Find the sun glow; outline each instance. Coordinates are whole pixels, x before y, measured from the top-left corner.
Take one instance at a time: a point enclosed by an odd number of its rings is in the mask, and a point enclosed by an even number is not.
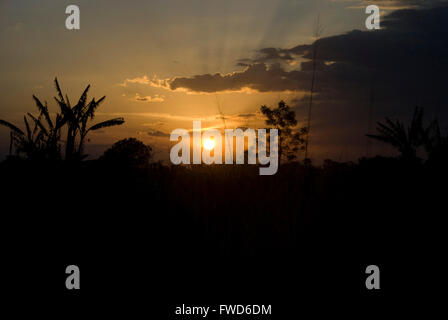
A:
[[[203,142],[203,147],[208,150],[212,150],[215,146],[215,141],[212,139],[205,139]]]

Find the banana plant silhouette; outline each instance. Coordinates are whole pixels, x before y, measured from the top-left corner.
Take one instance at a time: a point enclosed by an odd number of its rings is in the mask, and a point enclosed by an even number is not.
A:
[[[11,131],[11,138],[18,154],[24,153],[28,159],[48,159],[57,160],[62,158],[61,153],[61,143],[65,142],[65,159],[70,161],[83,159],[87,156],[84,152],[84,146],[86,139],[88,133],[99,129],[124,124],[124,118],[115,118],[95,124],[89,127],[89,120],[93,120],[97,107],[104,101],[105,95],[97,101],[93,98],[90,102],[87,102],[87,95],[90,85],[83,92],[76,105],[72,107],[67,94],[64,98],[57,79],[55,78],[55,86],[59,97],[54,97],[60,109],[60,113],[57,113],[55,121],[53,123],[48,110],[47,103],[43,104],[34,94],[33,98],[39,111],[39,115],[37,118],[29,112],[28,116],[34,123],[34,127],[32,131],[26,116],[24,118],[26,133],[13,124],[4,120],[0,120],[0,125],[8,127]],[[66,132],[67,136],[65,141],[61,141],[61,133],[66,125]],[[43,123],[42,118],[45,119],[46,124]]]
[[[404,124],[398,120],[393,121],[386,117],[385,119],[385,123],[377,122],[377,130],[379,134],[375,135],[369,134],[365,135],[370,138],[375,139],[390,145],[397,149],[400,153],[400,159],[412,161],[418,160],[417,155],[417,149],[423,145],[425,138],[429,132],[430,127],[425,129],[423,126],[423,109],[416,106],[410,125],[406,128]]]
[[[11,131],[11,141],[16,147],[16,153],[25,153],[28,158],[34,160],[44,157],[44,146],[43,131],[38,131],[38,127],[36,124],[32,130],[30,126],[26,116],[25,115],[24,120],[26,129],[26,133],[14,125],[4,120],[0,120],[0,125],[8,127]]]
[[[443,135],[437,119],[433,120],[429,126],[424,130],[423,135],[423,143],[427,156],[428,160],[427,162],[431,164],[436,164],[441,165],[444,167],[446,162],[448,159],[448,136]]]
[[[81,160],[87,156],[83,153],[84,145],[86,137],[89,132],[104,128],[124,124],[124,118],[116,118],[101,122],[89,127],[87,125],[89,121],[94,119],[95,112],[99,105],[105,100],[105,96],[101,97],[97,102],[94,97],[90,102],[87,102],[87,95],[90,88],[90,83],[86,88],[80,97],[77,104],[71,107],[70,101],[67,94],[65,100],[57,79],[55,79],[55,84],[58,95],[58,97],[54,97],[60,108],[62,115],[67,122],[67,133],[65,155],[65,160]],[[78,144],[77,141],[78,134],[79,135]]]

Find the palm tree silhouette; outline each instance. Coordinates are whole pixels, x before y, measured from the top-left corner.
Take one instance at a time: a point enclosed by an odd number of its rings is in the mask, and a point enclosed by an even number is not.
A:
[[[385,119],[385,123],[377,122],[377,130],[379,134],[375,135],[371,134],[367,134],[366,136],[386,143],[397,149],[400,153],[400,157],[405,160],[417,160],[417,149],[423,145],[425,128],[423,130],[423,109],[416,106],[410,125],[406,128],[404,124],[398,120],[393,121],[387,117]]]
[[[448,157],[448,136],[444,136],[441,131],[438,120],[436,119],[423,131],[423,145],[427,154],[428,160],[429,163],[436,164],[444,165]]]

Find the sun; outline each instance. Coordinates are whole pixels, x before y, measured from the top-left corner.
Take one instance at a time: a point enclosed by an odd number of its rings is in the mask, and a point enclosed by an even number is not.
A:
[[[203,141],[203,147],[208,150],[212,150],[215,146],[215,141],[212,139],[208,138]]]

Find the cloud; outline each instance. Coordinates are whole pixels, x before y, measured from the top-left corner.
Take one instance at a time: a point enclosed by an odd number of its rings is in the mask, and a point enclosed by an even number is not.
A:
[[[369,5],[377,5],[380,9],[385,10],[409,9],[426,8],[436,7],[441,6],[447,3],[447,0],[331,0],[334,2],[345,2],[349,4],[348,9],[354,9],[365,8]]]
[[[157,80],[167,85],[163,87],[172,91],[181,91],[189,93],[200,93],[235,92],[244,92],[248,93],[257,92],[266,92],[303,91],[301,84],[309,81],[309,75],[295,71],[285,71],[278,62],[269,65],[265,63],[255,63],[245,67],[243,71],[238,71],[225,74],[220,73],[195,75],[191,77],[176,77],[171,79]],[[154,86],[152,82],[148,84]]]
[[[249,66],[255,63],[265,63],[282,62],[286,62],[290,63],[296,60],[288,51],[270,47],[267,48],[263,48],[257,51],[256,52],[256,56],[253,58],[245,58],[238,60],[237,66]]]
[[[366,96],[374,81],[377,98],[382,100],[389,99],[396,100],[396,97],[414,96],[417,82],[418,90],[427,91],[435,83],[443,81],[440,77],[443,69],[439,67],[446,65],[448,54],[447,34],[448,28],[444,21],[448,11],[448,6],[434,8],[397,10],[386,16],[381,23],[383,29],[374,31],[362,31],[356,30],[343,34],[319,39],[312,44],[299,44],[291,48],[263,48],[257,51],[254,57],[239,60],[238,64],[244,70],[227,73],[211,73],[165,79],[150,78],[146,76],[125,80],[122,85],[137,83],[174,91],[183,91],[189,93],[246,92],[309,92],[313,72],[312,51],[314,45],[318,51],[315,67],[317,72],[315,85],[316,101],[337,100],[355,100]],[[151,101],[155,98],[138,96],[139,101]],[[291,62],[300,62],[298,67],[291,69]],[[413,3],[423,6],[423,2],[413,1]],[[419,81],[426,78],[433,81]]]
[[[296,91],[301,91],[300,81],[309,81],[307,74],[300,75],[297,71],[285,71],[278,62],[270,64],[264,63],[252,63],[250,64],[239,63],[246,68],[242,71],[237,71],[225,74],[220,73],[195,75],[190,77],[176,77],[169,79],[158,79],[154,76],[152,80],[145,76],[131,79],[127,79],[119,85],[126,87],[131,83],[136,83],[146,85],[157,88],[161,88],[172,91],[177,91],[189,93],[206,94],[221,92],[244,92],[248,93],[257,92]],[[136,97],[139,102],[141,97]],[[290,61],[285,58],[284,61]]]
[[[214,115],[204,116],[203,114],[199,115],[193,115],[189,116],[174,114],[167,113],[147,112],[117,112],[107,113],[97,112],[96,115],[111,117],[129,117],[148,118],[155,119],[155,121],[160,121],[164,122],[173,121],[182,121],[191,122],[195,120],[207,121],[211,121],[216,120],[218,115],[212,114]]]
[[[239,114],[238,116],[242,118],[247,118],[245,119],[250,118],[256,117],[256,114],[254,113],[247,113],[245,114]]]
[[[182,89],[194,92],[211,93],[227,91],[238,92],[249,92],[253,91],[260,92],[287,91],[295,91],[300,90],[300,76],[296,71],[288,72],[282,69],[280,64],[276,64],[268,65],[264,63],[257,63],[247,66],[243,71],[224,74],[219,73],[213,74],[204,74],[191,77],[184,77],[174,78],[170,83],[171,90]]]
[[[125,79],[122,83],[118,84],[123,87],[128,87],[128,84],[134,84],[149,85],[153,87],[164,88],[168,88],[168,84],[165,80],[161,80],[154,76],[153,79],[149,79],[147,75],[145,75],[141,77],[129,78]]]
[[[143,102],[163,102],[164,100],[164,98],[156,94],[156,95],[152,97],[150,96],[140,96],[140,94],[138,93],[136,93],[134,99],[133,99],[134,101]]]
[[[150,81],[146,75],[142,77],[130,78],[125,79],[124,82],[120,84],[120,86],[125,87],[127,87],[128,83],[136,84],[134,83],[141,84],[149,84],[150,82]]]
[[[169,133],[163,132],[159,130],[151,130],[153,131],[149,131],[148,130],[147,135],[154,137],[169,137],[170,135]]]
[[[147,127],[162,126],[166,125],[166,122],[160,121],[153,121],[155,122],[144,123],[141,125]]]

